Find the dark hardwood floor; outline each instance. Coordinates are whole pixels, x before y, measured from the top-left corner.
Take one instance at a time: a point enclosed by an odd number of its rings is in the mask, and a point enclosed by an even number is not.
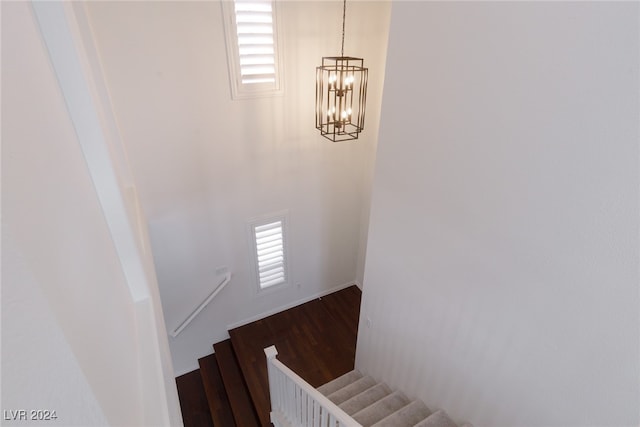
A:
[[[271,426],[269,417],[270,407],[266,361],[263,349],[274,344],[278,351],[278,358],[315,388],[353,369],[354,365],[360,306],[361,292],[355,285],[339,291],[229,331],[231,339],[214,345],[215,354],[201,359],[201,369],[177,378],[178,388],[185,426],[245,427],[258,424],[264,427]],[[203,418],[214,413],[220,421],[207,425]],[[233,415],[234,425],[230,419],[229,408],[236,409]],[[237,362],[237,366],[228,365],[233,358]],[[253,408],[247,409],[247,401],[253,402]],[[219,376],[214,370],[216,363],[219,367]],[[224,385],[217,384],[222,377]],[[206,391],[207,397],[199,396]],[[240,371],[243,378],[237,377]],[[217,381],[210,385],[208,381]]]
[[[231,339],[262,426],[270,426],[269,415],[270,410],[266,361],[263,349],[274,344],[278,351],[278,359],[312,385],[317,387],[353,369],[354,365],[361,292],[355,285],[348,288],[230,331]]]

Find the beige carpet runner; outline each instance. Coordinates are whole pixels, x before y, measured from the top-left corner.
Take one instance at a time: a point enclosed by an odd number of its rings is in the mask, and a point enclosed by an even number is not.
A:
[[[422,402],[418,400],[411,401],[402,393],[398,391],[392,391],[386,384],[378,383],[369,376],[363,376],[359,371],[354,370],[318,388],[320,392],[337,405],[364,427],[472,427],[469,423],[459,426],[442,410],[433,412]]]

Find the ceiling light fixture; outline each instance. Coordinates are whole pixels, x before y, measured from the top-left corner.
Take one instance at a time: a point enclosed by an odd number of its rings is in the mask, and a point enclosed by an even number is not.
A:
[[[357,139],[364,126],[366,98],[368,74],[368,69],[363,67],[363,58],[344,56],[344,48],[346,5],[346,0],[343,0],[342,44],[341,57],[322,57],[322,66],[316,67],[316,127],[326,139],[336,142]]]

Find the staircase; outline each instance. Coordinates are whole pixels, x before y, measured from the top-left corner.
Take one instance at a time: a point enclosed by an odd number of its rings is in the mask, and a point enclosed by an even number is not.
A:
[[[355,352],[361,293],[357,287],[353,286],[230,331],[230,339],[214,344],[213,348],[215,353],[199,359],[199,369],[176,378],[182,413],[185,427],[269,427],[273,424],[277,427],[320,426],[387,427],[459,427],[442,411],[432,411],[420,401],[410,401],[402,392],[394,392],[387,386],[354,370]],[[298,408],[288,400],[277,400],[299,386],[314,394],[316,406],[306,396]],[[338,416],[324,415],[328,407],[333,407]],[[289,372],[287,378],[270,381],[285,371]],[[302,398],[302,388],[293,394]],[[267,347],[274,345],[273,349],[270,357]],[[290,380],[297,377],[295,386]],[[313,414],[320,414],[320,420]]]
[[[269,388],[264,348],[276,344],[281,351],[280,358],[315,388],[353,369],[361,293],[355,285],[285,311],[229,331],[230,339],[212,345],[215,353],[199,359],[199,369],[176,378],[182,413],[185,427],[271,427]]]
[[[377,383],[372,377],[363,375],[355,369],[316,389],[350,416],[363,427],[458,427],[443,410],[433,412],[422,402],[418,400],[411,401],[401,392],[391,390],[385,383]],[[468,423],[460,427],[471,427]]]

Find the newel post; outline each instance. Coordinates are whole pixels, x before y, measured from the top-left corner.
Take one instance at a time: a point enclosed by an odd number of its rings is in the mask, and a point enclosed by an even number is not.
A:
[[[274,421],[274,411],[280,411],[281,407],[281,403],[279,400],[278,388],[279,390],[278,382],[280,379],[277,374],[276,369],[273,365],[273,362],[278,354],[276,347],[273,345],[264,349],[264,351],[266,356],[269,386],[271,410],[270,415],[271,420],[274,425],[279,425],[275,419]]]
[[[271,360],[275,358],[278,354],[276,347],[273,344],[272,346],[265,348],[264,351],[267,358],[267,360]]]

